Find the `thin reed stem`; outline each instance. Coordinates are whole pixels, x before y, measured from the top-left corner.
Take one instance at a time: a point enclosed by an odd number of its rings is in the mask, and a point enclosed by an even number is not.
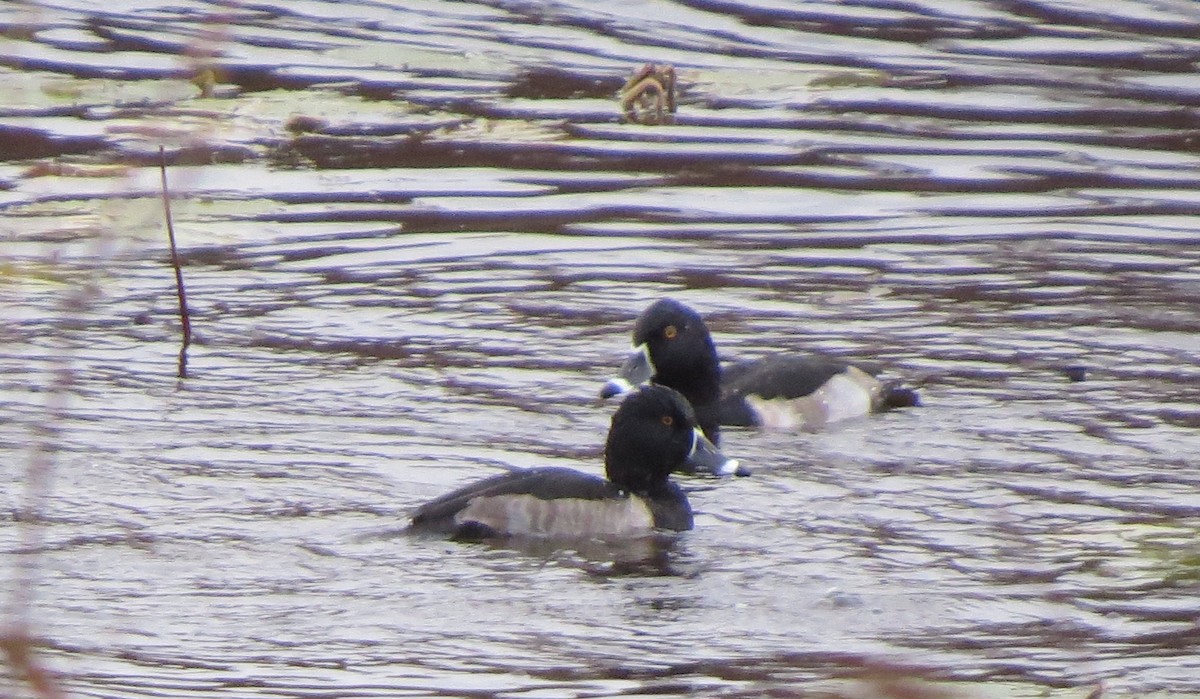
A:
[[[162,199],[170,247],[171,259],[175,274],[177,292],[183,337],[178,364],[178,378],[187,378],[187,351],[190,346],[192,337],[190,318],[190,314],[187,303],[186,292],[177,249],[170,206],[170,200],[167,176],[165,149],[160,145],[160,168],[162,188]]]

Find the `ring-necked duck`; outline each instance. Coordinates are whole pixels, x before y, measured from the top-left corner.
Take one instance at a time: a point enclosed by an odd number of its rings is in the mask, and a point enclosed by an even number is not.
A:
[[[456,539],[473,540],[510,536],[532,536],[564,538],[635,537],[651,534],[655,528],[680,531],[693,528],[693,518],[689,503],[681,488],[668,478],[673,471],[704,471],[722,475],[737,472],[737,461],[726,458],[699,430],[693,409],[679,393],[664,386],[647,386],[625,398],[613,416],[605,450],[606,479],[565,468],[553,467],[516,470],[474,482],[419,507],[412,516],[410,531],[447,534]]]
[[[692,403],[703,431],[716,444],[719,440],[719,425],[817,430],[831,423],[889,408],[919,405],[917,394],[912,389],[886,384],[875,377],[877,370],[869,370],[826,355],[782,355],[732,364],[722,371],[710,333],[701,316],[687,305],[665,298],[649,306],[636,321],[633,333],[634,351],[621,368],[619,376],[608,381],[600,393],[606,399],[647,381],[677,389]]]

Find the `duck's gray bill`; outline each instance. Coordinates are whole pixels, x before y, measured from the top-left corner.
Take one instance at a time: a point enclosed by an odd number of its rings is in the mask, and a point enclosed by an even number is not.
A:
[[[748,475],[749,472],[740,467],[738,460],[726,457],[699,429],[695,427],[694,432],[692,449],[684,464],[685,469],[690,473],[706,473],[719,476],[740,475]]]
[[[637,386],[648,381],[653,377],[655,370],[646,345],[642,344],[634,349],[625,361],[619,371],[618,376],[607,381],[601,390],[601,398],[605,399],[631,391]]]

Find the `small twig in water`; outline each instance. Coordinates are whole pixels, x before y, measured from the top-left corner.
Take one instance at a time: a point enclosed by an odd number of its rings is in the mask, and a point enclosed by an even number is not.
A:
[[[177,250],[170,206],[170,200],[167,180],[165,150],[160,145],[160,167],[162,187],[162,198],[171,254],[171,259],[175,274],[183,336],[182,345],[179,356],[178,373],[179,378],[187,378],[187,351],[190,345],[192,336],[189,310],[187,304],[185,288]]]

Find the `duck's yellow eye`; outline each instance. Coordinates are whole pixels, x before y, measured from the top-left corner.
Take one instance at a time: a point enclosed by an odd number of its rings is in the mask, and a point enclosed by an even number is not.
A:
[[[674,421],[673,417],[669,415],[664,415],[661,419],[662,424],[669,427],[673,425]]]
[[[664,330],[664,337],[669,340],[675,338],[678,334],[677,328],[673,325],[668,325]]]

